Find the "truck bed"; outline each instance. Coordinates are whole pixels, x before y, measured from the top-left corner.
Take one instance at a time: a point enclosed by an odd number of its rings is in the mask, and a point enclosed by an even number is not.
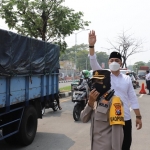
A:
[[[58,73],[54,73],[50,75],[42,75],[24,76],[18,76],[10,77],[0,76],[0,108],[5,107],[5,106],[8,107],[11,105],[26,101],[28,101],[37,98],[41,98],[41,99],[45,96],[53,94],[58,92]]]

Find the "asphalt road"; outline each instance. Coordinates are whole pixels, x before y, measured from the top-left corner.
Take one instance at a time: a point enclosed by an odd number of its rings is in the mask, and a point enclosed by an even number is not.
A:
[[[0,150],[34,150],[32,149],[41,150],[90,150],[90,138],[89,133],[90,127],[90,123],[86,123],[76,122],[73,120],[72,113],[74,103],[71,102],[71,98],[67,97],[60,100],[61,102],[62,109],[61,111],[53,112],[52,109],[48,109],[45,114],[43,118],[44,119],[39,119],[38,127],[36,136],[32,144],[26,147],[15,146],[11,146],[7,145],[4,141],[0,141]],[[142,129],[137,131],[135,125],[135,116],[133,111],[131,111],[133,127],[133,140],[131,150],[150,150],[150,121],[149,117],[150,111],[150,96],[145,94],[139,94],[140,88],[139,88],[135,90],[140,104],[141,113],[143,117],[142,122],[143,120],[143,127]],[[143,79],[140,83],[145,83]]]

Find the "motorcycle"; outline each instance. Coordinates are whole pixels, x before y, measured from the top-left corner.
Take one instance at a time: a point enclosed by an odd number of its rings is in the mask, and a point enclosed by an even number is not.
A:
[[[80,119],[80,114],[82,110],[83,110],[87,103],[88,99],[88,89],[89,91],[88,87],[88,83],[87,82],[85,83],[81,86],[82,85],[75,87],[77,88],[74,88],[72,99],[73,102],[75,103],[73,111],[73,117],[75,121],[79,121]]]

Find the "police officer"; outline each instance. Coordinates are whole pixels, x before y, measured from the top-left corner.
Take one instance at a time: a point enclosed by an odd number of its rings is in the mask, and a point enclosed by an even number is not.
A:
[[[121,54],[117,52],[112,52],[109,57],[109,62],[108,60],[109,67],[111,71],[111,83],[112,87],[115,91],[115,95],[119,96],[123,102],[124,106],[125,118],[125,126],[123,126],[124,134],[124,138],[122,146],[122,150],[130,150],[130,148],[132,140],[132,125],[130,111],[129,104],[135,113],[136,117],[136,126],[138,130],[142,128],[142,122],[141,118],[142,118],[140,113],[138,100],[134,90],[132,84],[130,77],[120,73],[120,68],[122,65],[122,63]],[[102,69],[98,62],[97,62],[94,46],[96,42],[96,38],[95,31],[90,31],[89,36],[89,46],[90,52],[89,56],[90,60],[90,64],[92,68],[92,70],[98,70]],[[93,92],[92,96],[94,97],[97,96],[97,93]]]
[[[91,133],[90,131],[91,137],[91,150],[121,150],[123,139],[123,130],[122,126],[124,125],[124,118],[123,111],[121,108],[122,104],[118,101],[116,102],[114,101],[119,99],[113,99],[114,97],[113,95],[109,97],[109,95],[112,91],[110,90],[111,86],[110,81],[110,71],[104,70],[97,70],[93,72],[92,83],[93,90],[91,91],[89,95],[89,99],[88,103],[82,112],[80,116],[83,123],[84,122],[85,123],[91,120]],[[117,109],[113,109],[116,105]],[[112,115],[114,111],[115,115]],[[111,110],[112,108],[112,112],[111,114]],[[115,114],[117,113],[118,115]]]

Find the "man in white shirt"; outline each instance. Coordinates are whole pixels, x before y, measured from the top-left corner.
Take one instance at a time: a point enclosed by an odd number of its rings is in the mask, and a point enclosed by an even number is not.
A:
[[[146,80],[147,88],[149,91],[148,95],[150,95],[150,74],[148,69],[146,72],[147,73],[146,76]]]
[[[124,138],[122,148],[122,150],[130,150],[131,143],[132,139],[132,125],[130,111],[130,107],[134,110],[136,117],[136,126],[138,130],[142,128],[141,114],[140,113],[139,106],[138,102],[137,97],[133,88],[132,83],[130,77],[120,73],[120,67],[122,66],[122,62],[120,53],[116,52],[112,52],[110,55],[108,63],[111,71],[111,88],[115,90],[115,95],[119,96],[123,102],[124,106],[125,120],[125,126],[123,127],[124,133]],[[96,38],[95,31],[91,30],[89,34],[89,47],[90,55],[89,53],[90,63],[93,71],[102,69],[98,62],[97,62],[94,46],[96,42]],[[96,93],[93,93],[93,97],[95,94]],[[96,97],[95,100],[96,102]]]

